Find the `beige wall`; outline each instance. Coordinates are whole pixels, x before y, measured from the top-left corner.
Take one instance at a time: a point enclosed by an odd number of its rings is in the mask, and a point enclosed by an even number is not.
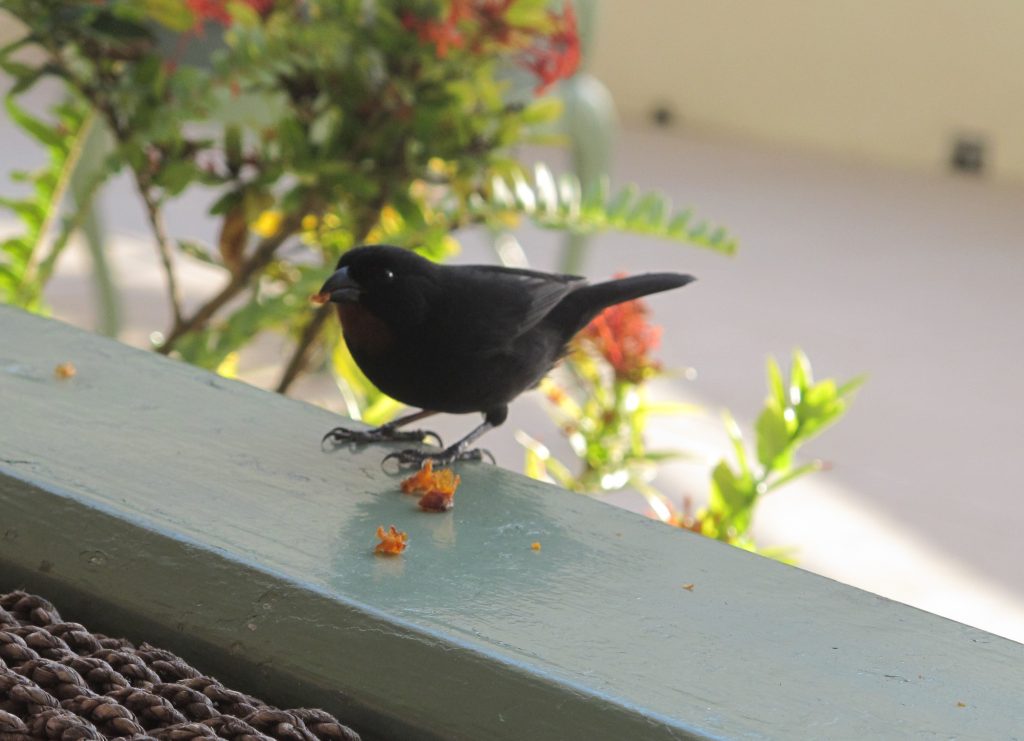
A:
[[[989,174],[1024,181],[1024,0],[602,0],[590,69],[610,87],[625,119],[645,117],[660,101],[669,104],[681,124],[896,164],[945,169],[953,136],[960,131],[982,132],[989,141]]]
[[[658,104],[667,103],[685,125],[902,165],[945,169],[952,139],[958,132],[980,132],[989,139],[989,175],[1024,181],[1024,0],[601,0],[596,42],[589,59],[591,70],[610,87],[624,118],[643,119]],[[10,17],[0,13],[0,40],[14,33]]]

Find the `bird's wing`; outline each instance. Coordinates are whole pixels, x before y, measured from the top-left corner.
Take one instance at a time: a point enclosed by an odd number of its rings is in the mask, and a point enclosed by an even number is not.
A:
[[[522,269],[473,265],[469,266],[453,266],[450,275],[459,287],[458,298],[448,302],[451,311],[460,313],[463,339],[479,351],[487,351],[507,346],[535,326],[568,294],[586,284],[584,279],[578,276],[552,274]]]

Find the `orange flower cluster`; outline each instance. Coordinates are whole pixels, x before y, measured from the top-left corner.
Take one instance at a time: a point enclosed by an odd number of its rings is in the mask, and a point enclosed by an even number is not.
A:
[[[613,368],[616,379],[637,383],[641,382],[659,369],[661,365],[650,358],[650,354],[660,343],[661,328],[647,322],[649,310],[643,300],[637,299],[609,307],[596,317],[579,335],[583,340],[590,343]]]
[[[408,541],[408,534],[397,530],[392,524],[386,532],[382,526],[378,527],[376,533],[381,542],[375,547],[375,553],[381,555],[397,555],[402,553],[406,549]]]
[[[421,41],[433,44],[440,59],[447,58],[453,49],[468,49],[471,53],[480,54],[491,44],[520,52],[518,64],[533,73],[538,79],[537,94],[541,94],[557,81],[572,76],[578,67],[580,59],[580,47],[576,18],[572,5],[567,0],[560,14],[553,11],[548,13],[551,30],[545,33],[535,28],[513,24],[507,17],[514,0],[450,0],[448,11],[443,19],[423,19],[407,11],[401,18],[405,28],[416,32]]]
[[[570,78],[578,68],[580,61],[580,46],[575,15],[571,4],[566,3],[561,17],[551,12],[551,17],[556,29],[546,37],[542,37],[532,46],[526,50],[520,64],[538,78],[538,84],[534,94],[542,94],[558,80]]]
[[[699,515],[694,513],[693,499],[687,496],[682,499],[682,505],[681,509],[673,512],[668,524],[700,534],[702,532],[703,520]]]
[[[454,494],[461,480],[459,476],[450,469],[444,469],[434,472],[432,466],[432,461],[426,460],[419,471],[401,482],[402,493],[423,493],[418,503],[422,509],[429,511],[446,511],[452,509]]]
[[[228,8],[230,0],[186,0],[188,7],[196,21],[196,25],[200,26],[205,21],[215,21],[229,27],[233,21]],[[274,0],[241,0],[263,18],[273,9]]]

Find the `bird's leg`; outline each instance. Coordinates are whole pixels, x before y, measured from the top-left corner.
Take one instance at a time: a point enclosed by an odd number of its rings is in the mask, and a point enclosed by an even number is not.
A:
[[[391,453],[384,458],[383,462],[393,459],[403,466],[421,467],[425,461],[430,460],[435,464],[441,466],[449,465],[456,461],[481,461],[486,458],[495,463],[493,455],[485,449],[469,449],[470,444],[491,429],[502,424],[507,416],[507,406],[500,409],[487,412],[484,421],[465,436],[452,445],[437,453],[431,453],[413,449],[408,449]]]
[[[428,438],[433,438],[437,443],[439,447],[443,447],[443,442],[437,433],[427,430],[399,430],[399,428],[437,413],[430,410],[422,410],[417,412],[397,419],[378,427],[365,430],[355,430],[342,427],[337,427],[329,431],[322,440],[322,445],[330,441],[334,448],[347,444],[362,444],[378,442],[401,441],[424,441]]]

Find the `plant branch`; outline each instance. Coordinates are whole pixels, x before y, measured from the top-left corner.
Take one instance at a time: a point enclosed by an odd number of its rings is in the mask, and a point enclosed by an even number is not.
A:
[[[169,302],[171,306],[174,326],[182,325],[183,318],[181,295],[172,260],[170,240],[166,227],[160,202],[155,198],[151,187],[144,183],[141,174],[133,168],[136,184],[146,208],[148,220],[156,241],[156,245],[165,275]]]
[[[298,376],[304,371],[307,361],[308,350],[317,338],[324,323],[330,315],[333,307],[328,303],[318,308],[304,327],[287,365],[275,390],[279,393],[285,393]]]
[[[269,264],[278,248],[299,229],[304,209],[300,209],[284,218],[276,234],[265,238],[258,244],[252,255],[231,277],[222,290],[200,307],[189,317],[175,323],[164,342],[156,351],[167,356],[172,351],[179,340],[187,333],[204,327],[218,310],[230,301],[248,286],[250,278]]]
[[[164,220],[160,202],[154,195],[146,174],[137,167],[130,167],[138,190],[145,205],[149,223],[154,235],[159,256],[165,275],[169,301],[172,311],[174,326],[179,326],[183,320],[181,297],[171,255],[170,240]],[[57,68],[68,82],[79,90],[82,95],[93,104],[103,117],[119,145],[124,146],[129,138],[114,108],[101,88],[79,77],[64,60],[59,48],[51,47],[50,52]]]
[[[318,309],[304,327],[297,343],[275,390],[279,393],[285,393],[298,376],[306,369],[308,350],[316,340],[325,321],[330,313],[330,304],[326,304]],[[376,200],[364,213],[359,222],[355,227],[354,232],[358,237],[357,242],[363,242],[380,217],[380,212],[385,202],[385,197],[383,193]]]

